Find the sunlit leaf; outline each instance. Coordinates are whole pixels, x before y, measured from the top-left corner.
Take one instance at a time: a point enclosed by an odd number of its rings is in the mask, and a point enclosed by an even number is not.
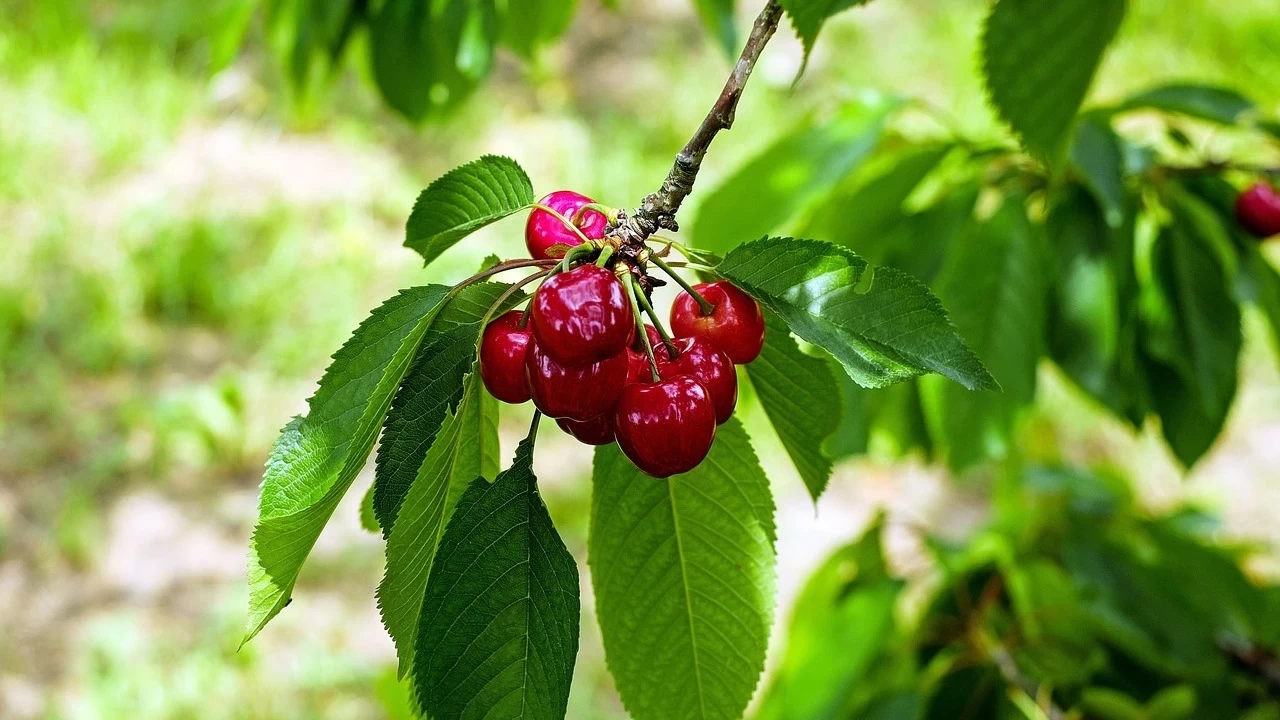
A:
[[[519,211],[534,202],[533,186],[522,168],[511,158],[488,155],[475,161],[455,168],[431,183],[418,197],[407,223],[405,245],[419,253],[428,264],[459,240],[482,227]]]

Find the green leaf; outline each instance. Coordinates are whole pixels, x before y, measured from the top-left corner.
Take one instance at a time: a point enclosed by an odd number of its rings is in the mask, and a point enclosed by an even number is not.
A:
[[[758,358],[745,366],[760,403],[815,502],[827,486],[832,467],[831,460],[822,452],[823,443],[834,431],[841,417],[840,389],[825,360],[804,354],[791,336],[787,325],[772,313],[766,313],[766,332],[764,348]]]
[[[1227,88],[1190,84],[1171,84],[1153,88],[1130,97],[1115,109],[1120,112],[1142,109],[1152,109],[1189,116],[1222,124],[1231,125],[1238,123],[1242,116],[1254,110],[1254,103],[1237,92]]]
[[[444,308],[423,339],[414,363],[401,383],[386,418],[376,457],[374,492],[374,511],[384,535],[389,537],[401,505],[417,477],[448,410],[457,407],[464,394],[463,378],[471,370],[480,329],[479,324],[489,308],[509,286],[496,283],[480,283],[466,288]],[[485,413],[486,422],[481,425],[483,433],[466,439],[477,444],[476,451],[484,462],[477,471],[462,480],[467,483],[478,474],[491,479],[499,472],[495,411]],[[511,308],[525,296],[517,292],[495,314]]]
[[[308,415],[295,418],[285,427],[268,460],[261,491],[258,521],[251,540],[249,566],[250,610],[245,641],[257,634],[289,601],[300,568],[327,521],[366,460],[396,388],[407,369],[419,344],[449,293],[448,287],[432,285],[403,291],[374,310],[336,354],[310,401]]]
[[[427,265],[458,241],[480,228],[528,207],[535,200],[531,181],[516,161],[506,157],[487,155],[480,159],[453,169],[430,184],[418,197],[407,223],[405,245],[421,254]]]
[[[378,603],[384,624],[397,647],[401,677],[411,671],[415,661],[416,635],[425,612],[424,592],[438,553],[444,547],[442,538],[459,499],[471,481],[496,471],[498,446],[496,401],[485,392],[474,369],[461,383],[462,394],[456,408],[448,413],[420,465],[404,500],[399,519],[390,529],[386,553],[386,572],[377,592]]]
[[[1124,693],[1109,688],[1099,687],[1085,689],[1082,694],[1081,701],[1081,708],[1093,715],[1097,715],[1101,720],[1143,720],[1143,708],[1138,702]]]
[[[694,471],[658,481],[641,474],[613,444],[596,449],[588,556],[607,662],[628,712],[638,720],[731,720],[742,716],[763,670],[774,603],[775,540],[774,507],[768,483],[739,421],[732,419],[720,427],[709,457]]]
[[[576,564],[557,533],[539,493],[532,468],[533,434],[519,445],[513,465],[492,483],[476,478],[461,497],[441,541],[441,551],[427,584],[417,642],[414,682],[417,698],[433,719],[492,717],[560,720],[565,714],[579,639],[579,582]]]
[[[1124,184],[1124,157],[1119,138],[1104,117],[1086,116],[1079,121],[1071,151],[1071,163],[1081,176],[1084,184],[1098,201],[1104,212],[1107,225],[1112,228],[1118,228],[1124,224],[1127,214],[1127,194]]]
[[[894,268],[872,268],[850,250],[821,241],[784,238],[766,238],[734,248],[716,270],[784,319],[794,334],[828,351],[840,361],[851,378],[865,387],[881,387],[935,371],[971,389],[993,389],[999,386],[955,330],[937,298],[922,284]]]
[[[796,33],[803,43],[806,62],[822,26],[828,18],[847,9],[866,4],[870,0],[781,0],[780,4],[790,18]]]
[[[527,59],[533,58],[541,47],[561,36],[568,29],[577,6],[577,0],[507,0],[503,28],[502,41],[509,47]]]
[[[371,484],[361,501],[359,518],[362,529],[372,533],[380,532],[380,527],[374,509],[374,491],[375,487]]]
[[[1197,693],[1193,686],[1184,684],[1165,688],[1152,697],[1146,704],[1146,716],[1152,720],[1182,720],[1191,717],[1197,706]]]
[[[1276,352],[1280,355],[1280,275],[1261,252],[1254,246],[1245,251],[1244,257],[1240,265],[1240,283],[1247,284],[1245,297],[1259,308],[1270,326]]]
[[[815,200],[823,196],[870,154],[877,144],[888,116],[903,105],[901,100],[874,95],[846,106],[832,121],[815,124],[805,124],[758,155],[710,193],[699,210],[691,231],[698,246],[716,252],[725,252],[741,242],[773,232]]]
[[[982,40],[982,60],[988,93],[1001,118],[1007,122],[1029,150],[1043,157],[1051,165],[1057,164],[1065,148],[1076,113],[1084,99],[1106,48],[1115,36],[1126,11],[1126,0],[1069,0],[1047,3],[1036,0],[997,0],[987,20]]]
[[[1039,229],[1028,220],[1022,196],[1010,197],[991,220],[976,227],[953,248],[951,258],[935,285],[958,330],[987,364],[1004,391],[966,392],[953,384],[923,384],[922,389],[935,429],[934,442],[947,449],[950,464],[959,470],[984,459],[1004,457],[1008,452],[1016,413],[1034,400],[1037,362],[1042,353],[1047,294],[1041,258],[1044,251]]]
[[[715,38],[720,49],[731,59],[735,59],[739,51],[738,38],[735,22],[735,0],[694,0],[694,4],[697,11],[708,31]]]
[[[371,18],[369,29],[370,35],[371,65],[375,81],[385,101],[394,109],[410,120],[419,120],[426,116],[431,106],[430,89],[434,73],[434,64],[426,36],[428,24],[432,22],[429,0],[386,0]]]

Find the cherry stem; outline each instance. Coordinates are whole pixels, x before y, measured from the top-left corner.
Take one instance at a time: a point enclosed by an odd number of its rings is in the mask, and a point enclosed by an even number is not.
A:
[[[448,297],[453,298],[462,290],[475,283],[505,271],[515,269],[533,267],[549,268],[559,261],[547,260],[524,259],[526,260],[512,260],[504,261],[493,267],[475,274],[461,281],[450,290]]]
[[[631,303],[637,330],[641,338],[649,363],[653,382],[659,382],[661,378],[652,346],[644,327],[643,317],[638,299],[638,292],[632,275],[629,271],[624,277],[624,281]]]
[[[589,243],[572,246],[566,253],[556,272],[565,272],[569,270],[571,262],[578,257],[589,253],[595,250],[594,246]]]
[[[638,301],[649,316],[663,341],[666,346],[669,357],[672,361],[679,358],[679,352],[675,346],[672,338],[661,322],[658,314],[653,307],[649,299],[642,290],[636,289],[636,296]],[[648,340],[647,332],[644,339]],[[640,327],[642,333],[644,328]]]
[[[654,263],[695,299],[699,306],[704,316],[714,313],[715,306],[707,300],[699,293],[669,265],[663,260],[656,256],[651,256],[647,259]]]
[[[605,245],[601,250],[599,256],[595,262],[598,267],[604,267],[614,252],[614,249],[612,245]]]
[[[532,417],[531,425],[528,438],[531,444],[536,443],[536,436],[538,431],[542,413],[540,410],[535,409],[535,411]]]
[[[483,331],[488,325],[496,311],[505,304],[507,300],[524,286],[540,278],[546,277],[552,272],[548,269],[525,277],[513,284],[504,291],[487,310],[480,323],[480,334],[477,340],[477,348],[483,340]],[[517,326],[522,329],[526,326],[529,310],[525,310]]]
[[[603,205],[599,203],[590,203],[580,207],[571,220],[576,227],[579,222],[581,222],[587,211],[595,211],[605,216],[606,220],[615,209]]]
[[[538,203],[531,203],[529,207],[547,212],[562,222],[565,226],[571,230],[581,239],[584,244],[589,244],[589,240],[578,226],[568,218],[551,207]]]

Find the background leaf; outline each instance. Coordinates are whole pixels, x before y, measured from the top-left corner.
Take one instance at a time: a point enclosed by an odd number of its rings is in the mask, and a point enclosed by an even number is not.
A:
[[[414,683],[419,703],[437,720],[469,717],[491,717],[560,720],[565,714],[579,639],[579,584],[576,564],[556,531],[540,495],[532,469],[533,436],[520,443],[513,465],[492,483],[477,478],[462,495],[441,541],[442,550],[427,585],[417,643]]]
[[[823,443],[835,429],[841,417],[840,388],[826,361],[804,354],[792,337],[786,324],[771,312],[766,312],[766,332],[764,348],[756,360],[744,366],[761,405],[815,502],[825,489],[832,469],[831,460],[823,453]]]
[[[1227,88],[1181,83],[1156,87],[1132,96],[1118,107],[1118,112],[1140,109],[1152,109],[1189,116],[1228,125],[1237,124],[1243,115],[1255,109],[1254,103],[1237,92]]]
[[[1080,175],[1084,184],[1094,196],[1103,210],[1106,223],[1110,228],[1119,228],[1125,221],[1126,215],[1127,193],[1124,183],[1124,159],[1119,138],[1104,117],[1090,115],[1081,118],[1077,126],[1070,157],[1072,165]]]
[[[896,269],[881,267],[871,271],[867,263],[847,249],[824,242],[786,238],[768,238],[740,246],[728,254],[716,270],[786,320],[793,333],[835,355],[852,378],[865,387],[881,387],[929,372],[940,373],[971,389],[990,389],[998,387],[994,379],[957,333],[937,298],[922,284]]]
[[[997,111],[1030,150],[1054,165],[1062,155],[1077,111],[1084,99],[1106,48],[1115,36],[1126,11],[1126,0],[1068,0],[1046,3],[1035,0],[997,0],[987,20],[982,39],[982,61],[988,93]]]
[[[447,296],[448,287],[433,285],[404,290],[373,311],[336,354],[309,403],[308,415],[296,418],[285,427],[268,460],[261,491],[258,521],[251,540],[249,568],[250,608],[246,641],[256,635],[289,601],[299,570],[327,521],[366,460],[396,388],[407,369],[424,334]]]
[[[535,56],[539,48],[561,36],[569,27],[578,5],[577,0],[507,0],[502,35],[503,43],[527,59]]]
[[[719,48],[731,59],[736,59],[740,49],[735,22],[735,0],[693,0],[694,5],[708,32],[716,42]]]
[[[866,4],[869,0],[780,0],[780,3],[791,20],[796,33],[803,43],[806,62],[822,26],[829,17],[853,7]]]
[[[535,200],[531,182],[521,167],[513,160],[502,156],[486,155],[478,160],[455,168],[431,183],[417,198],[407,223],[405,245],[419,253],[428,264],[459,240],[482,227],[524,209]]]
[[[886,119],[903,104],[899,100],[875,94],[845,106],[836,117],[826,122],[805,124],[755,157],[712,191],[701,206],[692,228],[693,237],[698,247],[723,253],[743,241],[756,239],[777,229],[811,202],[827,193],[847,174],[870,154],[878,142]]]
[[[595,457],[588,558],[608,665],[628,712],[638,720],[731,720],[742,716],[763,670],[774,602],[775,540],[774,508],[769,486],[740,423],[734,418],[720,427],[708,459],[691,472],[658,481],[641,474],[613,444],[598,448]]]

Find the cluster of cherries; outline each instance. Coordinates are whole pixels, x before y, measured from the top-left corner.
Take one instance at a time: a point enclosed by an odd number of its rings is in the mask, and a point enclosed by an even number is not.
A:
[[[563,430],[585,444],[602,445],[617,441],[624,454],[643,472],[660,478],[694,469],[708,454],[718,426],[732,416],[738,396],[734,365],[753,361],[762,349],[765,328],[761,309],[751,297],[725,281],[696,284],[679,295],[670,312],[671,335],[658,323],[646,296],[628,274],[642,272],[639,263],[611,255],[612,248],[602,241],[600,253],[578,251],[557,267],[535,291],[528,311],[512,310],[492,321],[483,332],[479,358],[481,378],[491,395],[504,402],[518,404],[532,399],[538,410],[555,419]],[[548,194],[530,214],[526,227],[526,245],[534,260],[550,260],[576,245],[604,238],[609,221],[590,198],[569,190]],[[642,324],[639,304],[644,303],[656,325]]]
[[[1236,204],[1236,218],[1247,231],[1260,238],[1265,238],[1280,235],[1280,193],[1267,183],[1257,181],[1238,196]]]

